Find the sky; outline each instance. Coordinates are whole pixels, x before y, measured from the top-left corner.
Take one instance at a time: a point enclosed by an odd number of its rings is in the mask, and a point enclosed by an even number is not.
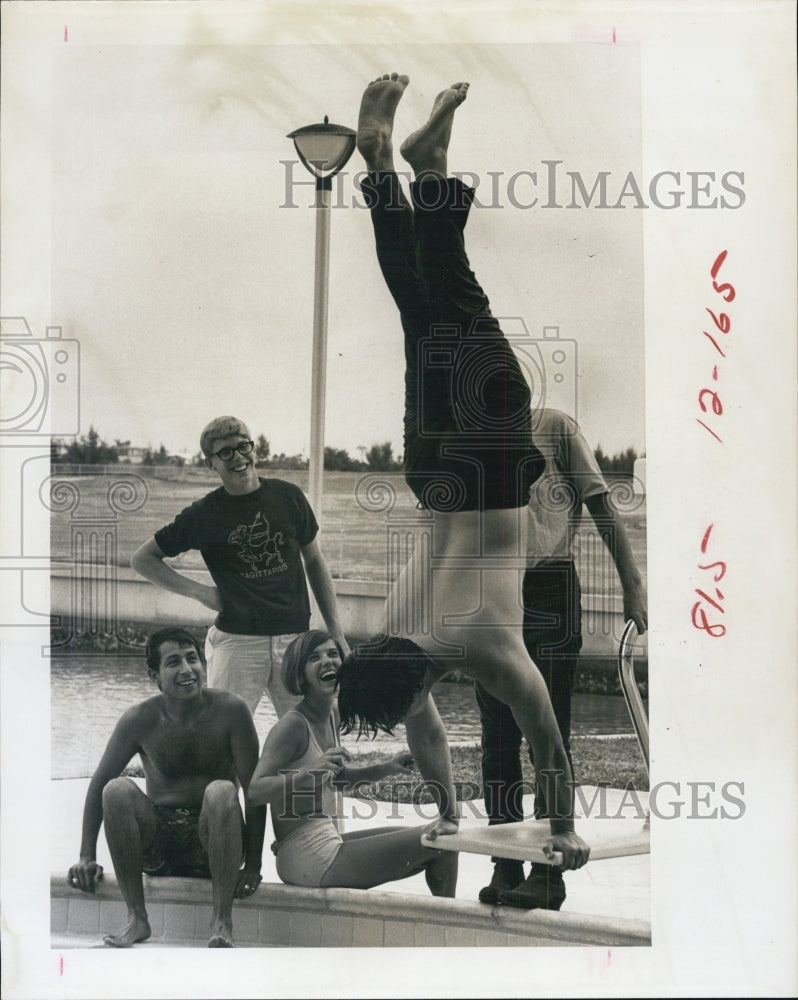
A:
[[[178,44],[82,44],[77,27],[52,60],[52,177],[51,322],[81,344],[81,429],[94,425],[103,438],[194,454],[201,429],[215,415],[234,412],[270,441],[272,453],[307,454],[309,445],[315,224],[312,185],[286,133],[325,118],[354,128],[363,86],[384,71],[404,71],[412,78],[395,120],[399,141],[425,121],[436,92],[457,79],[472,83],[467,102],[457,111],[449,168],[477,174],[480,209],[474,210],[466,233],[470,258],[498,316],[510,318],[506,330],[538,376],[556,347],[531,345],[556,326],[564,347],[566,378],[556,385],[548,372],[546,403],[566,409],[580,420],[589,441],[609,452],[645,448],[644,399],[642,214],[628,198],[620,209],[569,208],[569,171],[579,173],[589,191],[599,171],[609,171],[609,201],[613,203],[629,170],[640,176],[641,148],[639,54],[635,46],[502,44],[414,45],[268,44],[273,25],[254,31],[247,46],[211,42],[197,21]],[[325,443],[359,457],[359,448],[387,440],[402,453],[402,346],[398,317],[376,267],[370,225],[356,183],[364,164],[356,152],[336,183],[331,214],[327,390]],[[547,194],[545,161],[557,161],[557,196]]]

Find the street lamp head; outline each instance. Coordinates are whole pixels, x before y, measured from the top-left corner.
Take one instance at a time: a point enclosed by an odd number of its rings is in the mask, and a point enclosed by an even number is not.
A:
[[[355,149],[356,132],[348,127],[329,123],[327,115],[323,123],[303,127],[287,135],[294,140],[294,144],[300,159],[305,166],[318,179],[331,178],[342,169]]]

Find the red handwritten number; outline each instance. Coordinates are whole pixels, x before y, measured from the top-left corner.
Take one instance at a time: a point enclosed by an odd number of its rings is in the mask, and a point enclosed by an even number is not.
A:
[[[726,337],[731,330],[731,317],[725,312],[715,313],[711,308],[705,307],[713,322],[715,328],[712,333],[706,330],[701,331],[722,358],[726,359],[726,354],[716,338],[718,332]],[[720,295],[725,302],[733,301],[736,294],[734,287],[728,283],[720,283],[716,280],[729,252],[724,249],[716,258],[710,270],[713,290]],[[715,389],[704,387],[699,392],[697,398],[699,407],[702,413],[720,417],[723,413],[723,406],[719,392]],[[713,427],[697,416],[695,421],[720,443],[724,441]],[[712,371],[713,381],[718,381],[718,367],[716,363]],[[705,400],[707,396],[710,400],[709,406]]]
[[[726,633],[726,626],[720,621],[710,621],[710,615],[713,611],[725,615],[725,610],[721,602],[724,600],[724,595],[717,586],[712,597],[705,589],[695,588],[695,593],[699,598],[692,607],[691,616],[692,625],[698,630],[705,631],[710,637],[723,637]],[[727,566],[721,559],[707,564],[698,564],[698,568],[703,572],[715,570],[712,576],[713,583],[719,583],[726,574]],[[710,537],[714,524],[710,524],[705,531],[700,547],[701,554],[706,555]]]
[[[717,317],[712,310],[707,307],[706,310],[712,318],[719,331],[724,334],[730,333],[731,323],[729,316],[723,312]]]
[[[728,251],[724,250],[718,256],[713,264],[711,271],[711,276],[713,280],[713,289],[720,294],[726,302],[730,302],[734,300],[736,294],[734,287],[730,284],[723,284],[719,285],[715,280],[719,271],[727,256]]]

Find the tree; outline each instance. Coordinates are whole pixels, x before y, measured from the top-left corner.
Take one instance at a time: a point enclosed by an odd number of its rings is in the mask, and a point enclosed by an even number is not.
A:
[[[324,450],[324,469],[330,471],[356,471],[362,466],[358,461],[351,458],[346,450],[342,449],[338,449],[327,446]]]
[[[73,440],[66,449],[65,461],[71,464],[114,464],[118,462],[118,449],[102,440],[97,430],[91,425],[87,434],[78,439]]]
[[[255,453],[256,463],[266,463],[268,460],[270,452],[270,444],[263,434],[260,434],[257,439],[255,446]]]
[[[631,447],[610,457],[603,452],[599,444],[594,451],[596,461],[602,473],[617,476],[633,476],[634,463],[638,456],[636,450]]]
[[[375,444],[370,447],[366,454],[366,461],[369,469],[376,472],[394,471],[400,468],[401,463],[394,459],[392,449],[392,445],[389,441],[381,444]]]
[[[301,455],[297,455],[289,456],[284,453],[274,456],[270,464],[275,469],[295,470],[308,468],[308,460]]]

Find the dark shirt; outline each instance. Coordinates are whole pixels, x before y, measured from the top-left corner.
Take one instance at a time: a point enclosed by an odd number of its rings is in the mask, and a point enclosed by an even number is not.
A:
[[[221,595],[222,609],[216,620],[216,626],[227,633],[255,635],[277,635],[306,631],[309,625],[310,609],[305,573],[300,550],[313,541],[318,531],[318,524],[306,497],[297,486],[278,479],[261,479],[259,489],[244,495],[231,495],[222,486],[185,509],[172,522],[155,533],[155,541],[166,557],[173,557],[192,548],[199,550]]]

